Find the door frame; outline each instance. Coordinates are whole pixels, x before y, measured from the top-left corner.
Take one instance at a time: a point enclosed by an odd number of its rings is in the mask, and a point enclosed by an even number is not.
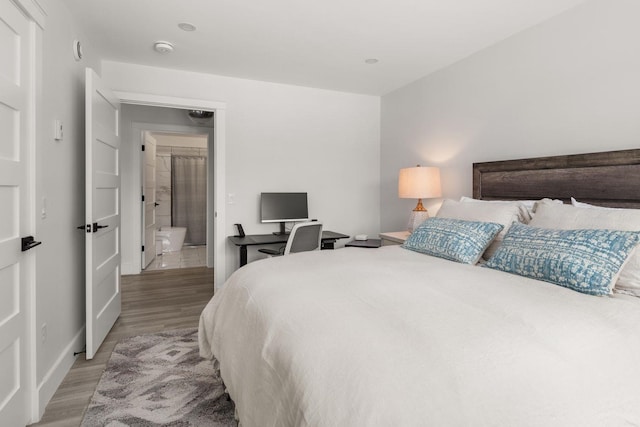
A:
[[[141,137],[140,142],[142,144],[144,132],[160,132],[180,134],[197,134],[207,137],[207,182],[213,181],[215,184],[215,166],[212,160],[214,155],[213,150],[214,128],[183,125],[169,125],[152,123],[132,122],[132,136],[135,138],[139,133]],[[206,253],[207,267],[213,267],[215,254],[214,228],[208,225],[214,223],[214,186],[207,185],[207,208],[206,219],[207,223],[206,248]],[[142,246],[144,231],[144,224],[141,218],[140,235],[140,242],[135,242],[136,247]],[[142,179],[144,172],[144,156],[140,155],[140,179]],[[140,256],[140,265],[134,267],[141,271],[143,268],[142,257]]]
[[[213,158],[213,171],[209,175],[209,179],[213,174],[213,198],[207,201],[209,223],[213,222],[213,244],[210,249],[208,244],[207,251],[213,250],[214,283],[216,288],[221,287],[226,278],[226,249],[225,220],[226,156],[226,103],[214,101],[131,92],[113,91],[123,104],[142,105],[168,108],[206,110],[214,112],[213,140],[208,143],[209,156]],[[141,160],[141,150],[134,150],[134,155],[139,157],[132,159],[134,164],[139,165]],[[133,180],[140,180],[140,174],[134,174]],[[141,182],[138,182],[136,188],[140,188]]]

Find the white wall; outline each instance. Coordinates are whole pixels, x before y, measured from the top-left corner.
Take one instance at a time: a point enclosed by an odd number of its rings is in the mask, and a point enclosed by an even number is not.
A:
[[[640,4],[637,0],[598,0],[590,1],[429,76],[384,96],[381,107],[381,226],[384,231],[402,230],[416,201],[397,199],[397,175],[400,168],[415,165],[439,165],[442,169],[443,197],[451,198],[472,194],[472,162],[638,148],[640,144],[640,57],[638,53]],[[435,210],[442,200],[432,200],[425,204]]]
[[[103,77],[114,90],[226,102],[226,193],[235,194],[235,203],[226,205],[226,231],[228,235],[234,234],[233,223],[242,223],[248,234],[275,232],[276,225],[259,223],[259,193],[265,191],[308,191],[310,215],[324,222],[325,228],[347,234],[366,233],[373,234],[379,232],[379,98],[375,97],[196,73],[105,61],[103,65]],[[227,244],[227,275],[236,269],[239,262],[237,248]],[[250,260],[260,255],[252,250],[249,254]]]
[[[100,65],[90,44],[70,15],[64,3],[58,0],[51,0],[43,4],[47,12],[46,25],[43,36],[43,60],[41,96],[37,119],[36,154],[36,238],[44,243],[37,248],[36,277],[36,333],[37,383],[39,388],[41,412],[74,361],[73,352],[82,350],[84,343],[85,305],[84,232],[75,228],[84,223],[84,68],[89,66],[99,71]],[[80,62],[75,62],[72,53],[73,39],[82,40],[86,57]],[[61,119],[64,125],[64,139],[56,142],[53,137],[53,124],[55,119]],[[42,198],[46,198],[46,218],[41,218]],[[41,336],[41,326],[47,324],[47,336],[44,343]]]

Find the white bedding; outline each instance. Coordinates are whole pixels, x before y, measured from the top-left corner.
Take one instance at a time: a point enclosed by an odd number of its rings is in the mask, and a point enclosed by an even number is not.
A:
[[[377,249],[346,248],[332,251],[307,252],[250,263],[235,273],[205,308],[200,319],[200,354],[219,359],[223,379],[237,407],[242,426],[564,426],[640,426],[640,299],[628,296],[590,297],[561,287],[475,266],[462,265],[391,246]]]

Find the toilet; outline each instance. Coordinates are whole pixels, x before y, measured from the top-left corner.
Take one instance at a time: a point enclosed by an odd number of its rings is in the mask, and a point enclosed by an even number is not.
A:
[[[168,252],[180,251],[184,243],[187,229],[186,227],[162,227],[156,231],[156,254],[160,255],[160,254]]]

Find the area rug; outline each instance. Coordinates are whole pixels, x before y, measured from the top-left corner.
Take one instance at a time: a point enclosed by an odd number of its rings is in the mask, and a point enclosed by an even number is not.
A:
[[[198,349],[196,328],[129,337],[121,340],[115,348],[84,416],[81,427],[170,426],[174,427],[205,426],[236,426],[233,403],[225,392],[222,381],[213,368],[211,361],[200,358]]]

